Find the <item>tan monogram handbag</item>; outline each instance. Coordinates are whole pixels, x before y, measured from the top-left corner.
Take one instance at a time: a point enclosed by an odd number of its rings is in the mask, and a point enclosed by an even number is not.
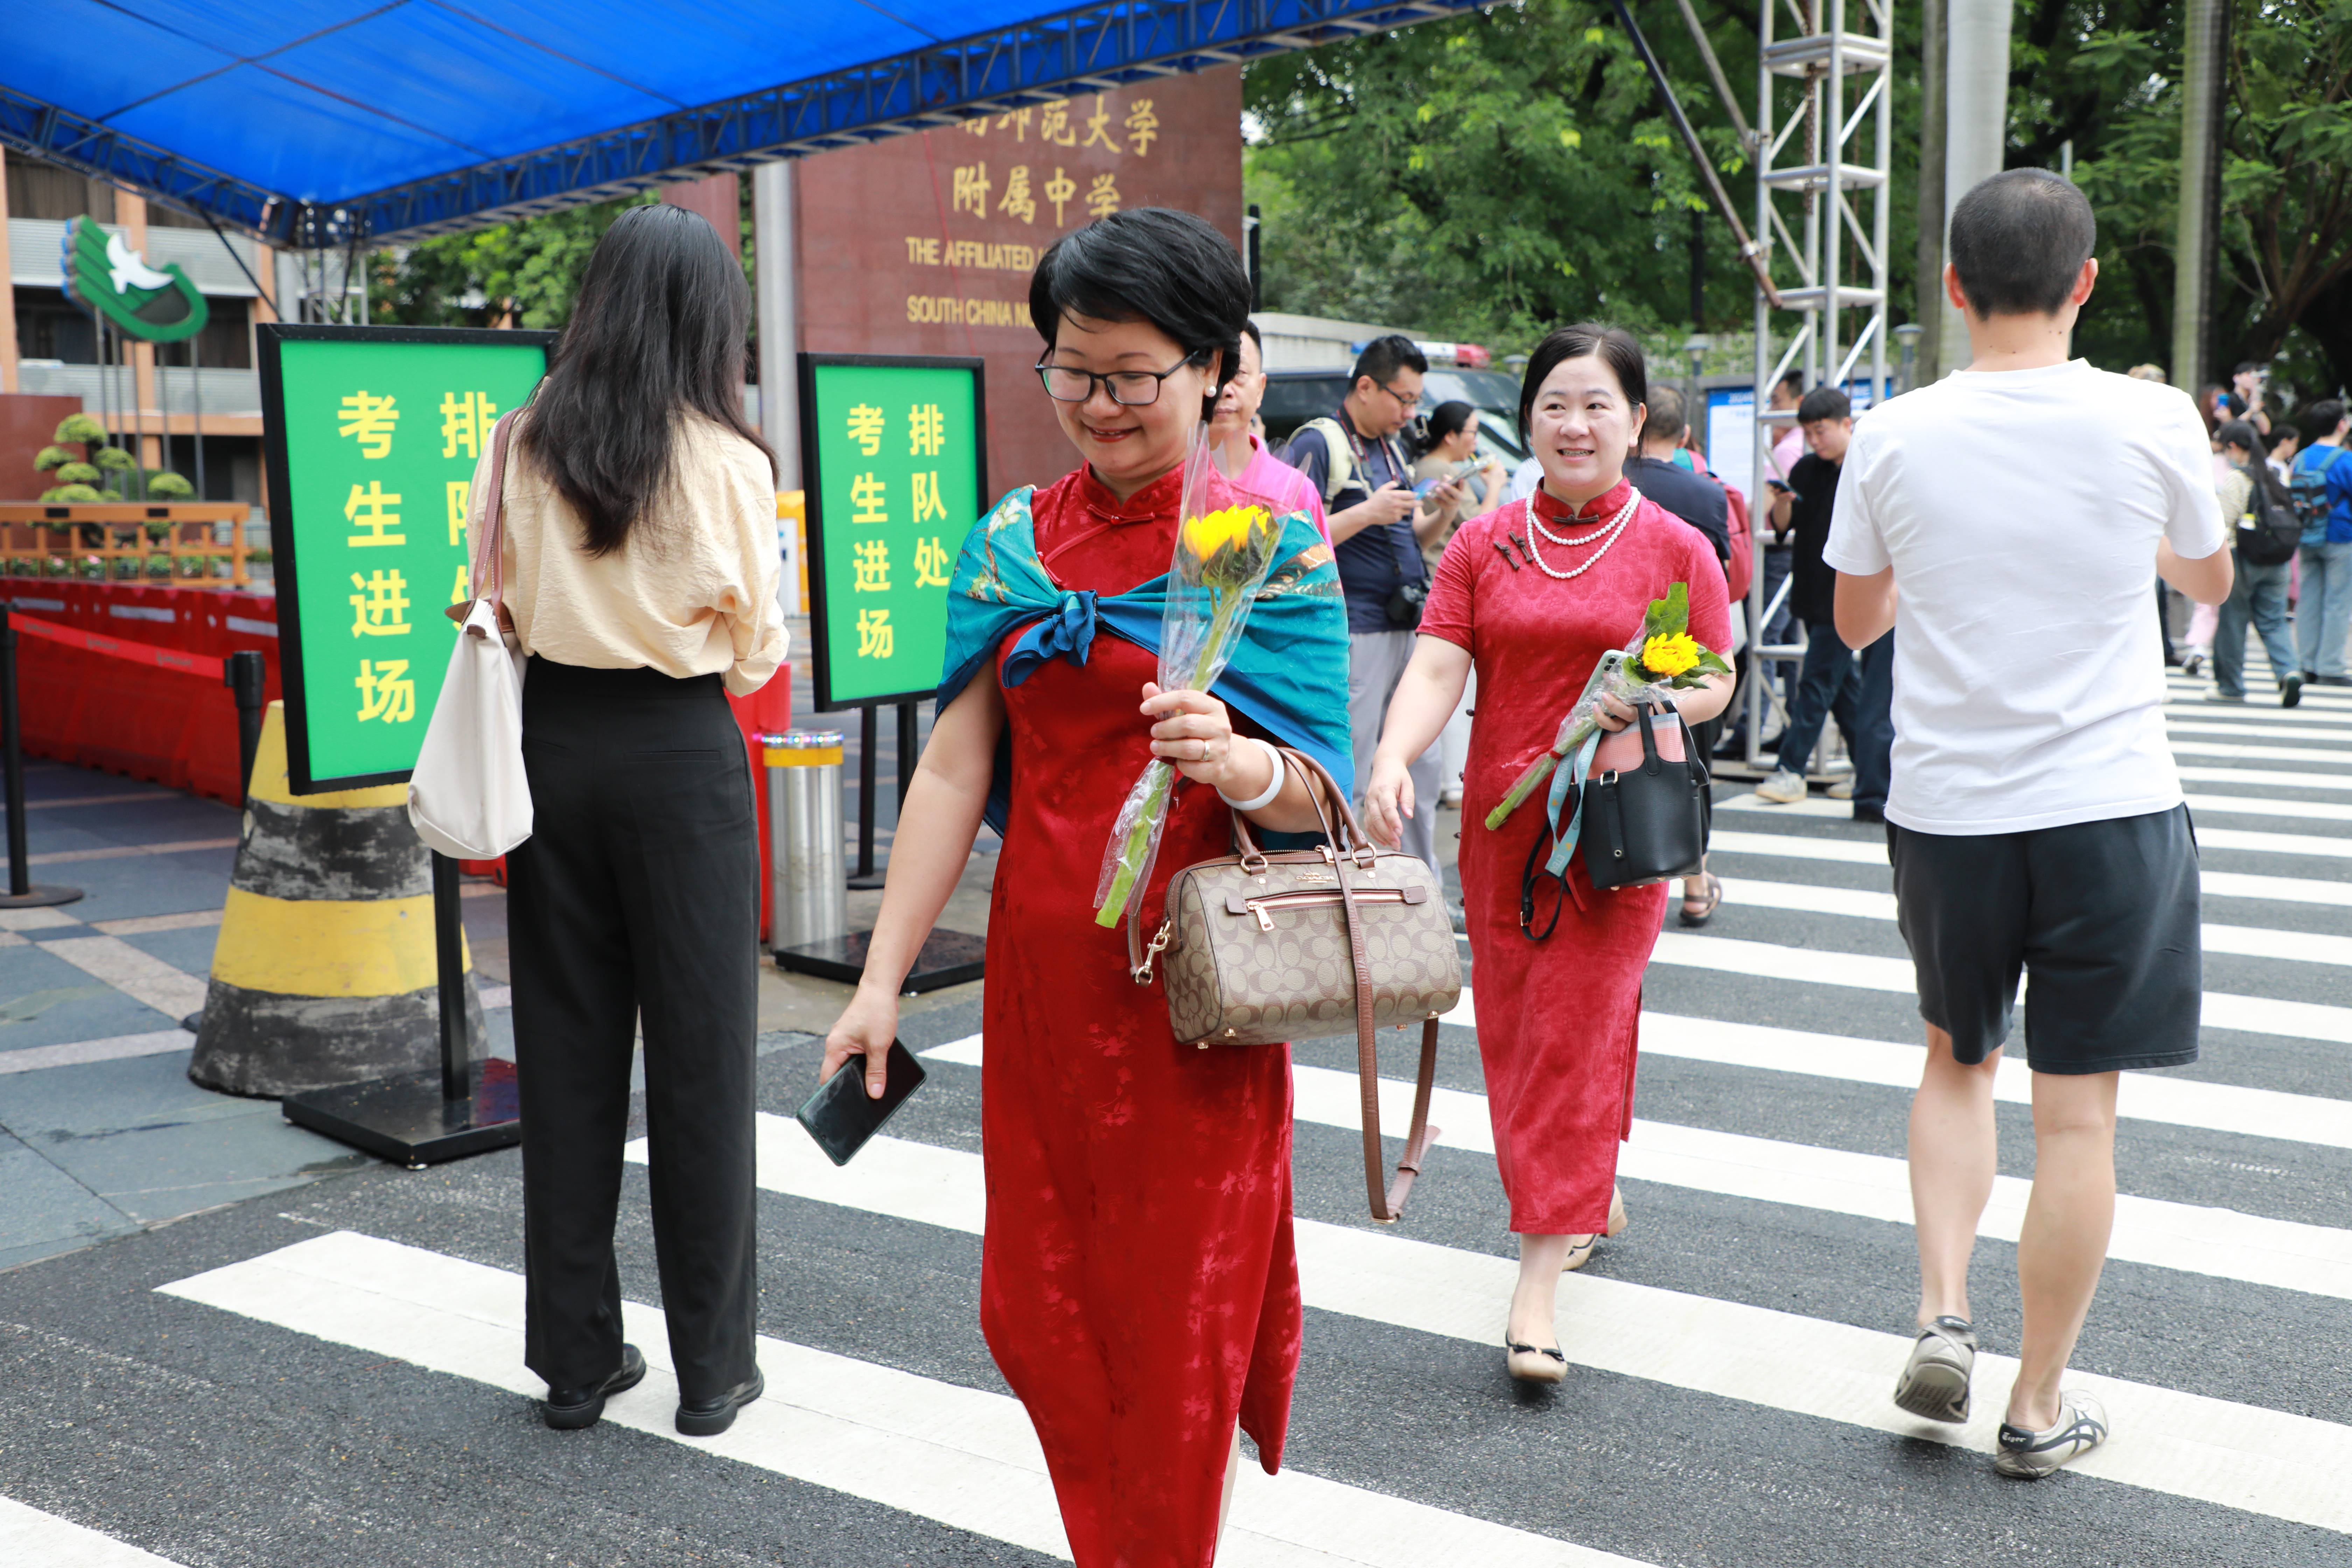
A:
[[[1368,839],[1328,772],[1300,752],[1284,750],[1285,763],[1311,782],[1319,779],[1340,820],[1323,813],[1326,842],[1306,851],[1261,852],[1240,812],[1233,816],[1237,854],[1185,867],[1170,880],[1166,916],[1146,952],[1140,942],[1138,898],[1129,914],[1128,937],[1133,978],[1148,985],[1154,961],[1160,960],[1175,1037],[1197,1047],[1265,1045],[1353,1034],[1357,1037],[1368,1195],[1375,1220],[1396,1221],[1436,1129],[1428,1125],[1439,1017],[1458,1004],[1462,987],[1459,956],[1436,871],[1414,856],[1376,848]],[[1393,1183],[1383,1187],[1375,1027],[1422,1023],[1422,1046],[1412,1120]]]

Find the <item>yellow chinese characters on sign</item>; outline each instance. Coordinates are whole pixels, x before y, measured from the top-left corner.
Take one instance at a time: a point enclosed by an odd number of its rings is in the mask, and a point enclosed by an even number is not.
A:
[[[353,482],[342,513],[353,527],[364,531],[351,534],[346,542],[354,547],[395,546],[406,543],[405,533],[387,531],[401,525],[401,518],[396,511],[388,510],[401,505],[401,494],[383,492],[381,482],[371,480],[364,488]]]
[[[445,393],[441,404],[443,447],[441,456],[446,458],[457,458],[461,450],[466,458],[478,459],[498,414],[498,406],[479,391]]]
[[[399,570],[376,570],[367,578],[355,572],[349,576],[355,592],[348,597],[354,613],[352,630],[353,637],[404,636],[413,629],[407,619],[406,583]]]
[[[890,611],[883,610],[859,610],[856,624],[859,658],[887,660],[894,657],[894,634],[889,623]]]
[[[864,474],[857,477],[852,483],[853,525],[886,525],[888,521],[885,481],[874,474]]]
[[[992,186],[985,163],[954,167],[952,174],[951,211],[969,211],[975,216],[985,218],[988,215],[988,198]]]
[[[339,436],[356,440],[362,458],[380,459],[388,457],[399,416],[394,396],[377,396],[359,389],[341,401]]]
[[[891,585],[888,578],[889,558],[887,542],[881,541],[864,541],[854,545],[854,591],[861,593],[889,591]]]
[[[950,585],[949,556],[938,535],[919,539],[914,554],[915,580],[917,587],[945,587]]]
[[[354,683],[360,693],[360,705],[356,717],[360,721],[379,721],[388,723],[405,723],[416,716],[415,680],[408,677],[409,660],[362,660]]]

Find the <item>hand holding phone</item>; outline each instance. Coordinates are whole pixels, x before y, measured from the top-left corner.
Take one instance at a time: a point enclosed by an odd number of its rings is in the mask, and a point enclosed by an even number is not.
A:
[[[796,1119],[837,1167],[845,1164],[888,1121],[928,1076],[916,1058],[895,1038],[887,1052],[886,1084],[879,1098],[867,1094],[864,1073],[846,1064],[834,1072],[798,1110]]]

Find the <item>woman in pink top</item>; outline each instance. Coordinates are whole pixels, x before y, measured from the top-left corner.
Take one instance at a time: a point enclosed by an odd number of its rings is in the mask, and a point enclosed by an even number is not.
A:
[[[1212,416],[1210,431],[1218,467],[1238,488],[1256,493],[1271,502],[1277,515],[1305,510],[1327,542],[1331,537],[1321,496],[1301,472],[1272,457],[1253,427],[1266,385],[1259,331],[1255,323],[1244,320],[1237,374],[1228,381]]]

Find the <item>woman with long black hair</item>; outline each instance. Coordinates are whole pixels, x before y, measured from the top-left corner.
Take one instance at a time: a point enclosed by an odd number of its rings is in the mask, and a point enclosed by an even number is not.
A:
[[[635,1038],[642,1020],[656,1252],[679,1399],[677,1430],[714,1436],[762,1388],[754,1359],[754,1050],[759,894],[757,830],[747,757],[726,694],[756,691],[783,662],[772,455],[742,416],[740,389],[751,300],[739,263],[707,219],[672,205],[627,210],[599,242],[546,378],[527,407],[502,423],[472,489],[474,538],[483,539],[498,453],[504,452],[504,600],[526,653],[522,746],[535,816],[533,836],[509,855],[509,936],[521,1116],[528,1286],[526,1363],[550,1384],[542,1415],[550,1427],[583,1428],[646,1373],[637,1348],[624,1343],[614,1243]]]

